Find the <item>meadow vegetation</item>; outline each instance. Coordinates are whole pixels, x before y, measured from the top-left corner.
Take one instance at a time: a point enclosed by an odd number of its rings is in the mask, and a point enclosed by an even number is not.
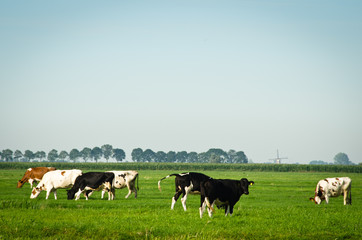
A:
[[[233,217],[225,217],[223,209],[217,209],[212,219],[205,214],[201,220],[199,214],[200,197],[196,195],[190,196],[187,201],[188,211],[184,212],[180,201],[176,202],[175,210],[170,210],[171,200],[174,193],[174,178],[162,181],[162,193],[157,189],[157,180],[171,173],[180,172],[176,170],[138,170],[140,174],[139,185],[140,189],[137,200],[133,195],[128,199],[123,198],[127,193],[126,189],[116,191],[116,198],[113,202],[100,198],[100,192],[94,193],[87,202],[83,197],[77,201],[66,199],[66,191],[62,189],[58,190],[58,200],[51,194],[48,200],[45,200],[45,192],[41,193],[37,199],[30,200],[30,189],[29,184],[25,184],[22,189],[16,189],[16,183],[22,177],[26,168],[0,169],[0,177],[3,186],[0,195],[0,239],[362,239],[361,229],[362,199],[362,177],[360,173],[330,172],[273,172],[230,170],[205,170],[201,172],[216,178],[238,179],[245,177],[256,182],[249,188],[250,196],[243,195],[240,200],[235,206]],[[318,180],[328,177],[340,177],[349,176],[352,180],[352,205],[344,206],[342,197],[331,199],[330,204],[316,205],[308,200],[314,193],[314,189]],[[89,168],[84,165],[80,168],[84,172],[98,170]],[[104,171],[103,166],[99,171]]]

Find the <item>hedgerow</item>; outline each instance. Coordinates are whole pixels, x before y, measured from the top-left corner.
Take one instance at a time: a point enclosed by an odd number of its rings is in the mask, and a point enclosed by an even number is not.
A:
[[[240,171],[276,172],[335,172],[358,173],[362,172],[362,165],[316,165],[294,164],[221,164],[199,163],[140,163],[134,162],[112,163],[70,163],[48,162],[16,162],[18,163],[10,162],[0,162],[0,169],[25,169],[33,167],[43,166],[54,167],[58,169],[71,169],[76,168],[76,169],[99,170],[162,170],[185,171],[204,171],[217,170]]]

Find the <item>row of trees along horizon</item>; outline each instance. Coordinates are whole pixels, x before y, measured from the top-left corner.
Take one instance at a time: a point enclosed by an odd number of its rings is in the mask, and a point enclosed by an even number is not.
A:
[[[0,161],[3,162],[78,162],[97,162],[104,158],[108,162],[111,158],[121,163],[126,157],[125,151],[119,148],[114,148],[109,144],[102,145],[104,146],[91,148],[85,147],[80,151],[74,148],[69,153],[63,150],[59,152],[55,149],[53,149],[47,154],[43,151],[38,151],[34,152],[30,150],[25,150],[23,154],[20,150],[13,151],[9,149],[2,150],[0,153]],[[166,152],[160,151],[155,152],[151,149],[147,149],[144,151],[140,148],[134,148],[131,154],[132,160],[134,162],[164,162],[187,163],[248,163],[248,159],[243,151],[230,150],[227,152],[221,149],[215,148],[210,149],[206,152],[201,153],[181,151],[177,152],[173,151]]]

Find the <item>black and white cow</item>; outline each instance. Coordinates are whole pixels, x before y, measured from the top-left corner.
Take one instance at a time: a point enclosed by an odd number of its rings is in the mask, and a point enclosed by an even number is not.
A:
[[[139,173],[136,171],[107,171],[114,173],[115,177],[112,184],[112,191],[115,198],[115,189],[122,189],[127,187],[128,189],[128,194],[124,197],[127,198],[132,194],[133,191],[135,194],[135,198],[137,198],[137,190],[139,190],[138,183],[138,179]],[[101,198],[103,199],[105,191],[107,190],[103,189],[102,191]],[[137,181],[137,187],[136,184],[136,179]]]
[[[200,194],[200,183],[207,180],[211,179],[210,177],[201,173],[193,172],[186,172],[188,173],[172,174],[171,174],[163,178],[158,181],[158,187],[161,192],[161,186],[160,184],[162,180],[170,177],[171,176],[176,176],[175,180],[176,192],[172,199],[171,209],[173,210],[176,202],[182,193],[183,195],[181,199],[181,202],[185,212],[186,210],[186,202],[188,194]]]
[[[202,183],[200,187],[201,191],[201,205],[199,210],[200,212],[200,218],[202,218],[203,214],[207,205],[209,217],[213,217],[212,216],[214,209],[214,205],[225,208],[225,217],[229,214],[232,215],[234,206],[239,200],[242,194],[249,194],[248,186],[255,183],[252,181],[248,181],[245,177],[240,180],[220,179],[210,179]]]
[[[89,173],[85,173],[77,178],[73,186],[68,192],[68,200],[74,199],[77,200],[79,199],[81,194],[85,192],[86,200],[88,200],[88,194],[92,192],[93,191],[97,191],[105,189],[108,193],[108,200],[113,200],[114,198],[112,191],[112,184],[115,176],[114,173],[108,172],[87,172]]]
[[[339,177],[335,178],[327,178],[319,181],[317,184],[315,191],[315,196],[309,199],[319,205],[324,199],[328,205],[329,202],[329,198],[332,197],[337,197],[341,195],[345,196],[344,197],[344,205],[351,204],[352,200],[351,199],[351,184],[352,180],[348,177]]]

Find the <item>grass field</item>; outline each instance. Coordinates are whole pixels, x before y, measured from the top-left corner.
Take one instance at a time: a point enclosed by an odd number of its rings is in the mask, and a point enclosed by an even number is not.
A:
[[[176,203],[175,210],[170,210],[171,199],[174,193],[174,178],[164,180],[161,185],[163,191],[159,192],[157,186],[157,180],[175,171],[162,171],[140,170],[139,193],[137,200],[133,195],[128,199],[123,199],[127,192],[125,189],[116,191],[116,199],[112,201],[100,200],[100,192],[94,193],[87,202],[83,197],[77,201],[66,200],[66,192],[63,188],[58,190],[58,200],[51,194],[49,199],[45,201],[45,192],[42,192],[38,198],[31,200],[29,184],[25,184],[23,188],[17,189],[16,184],[26,170],[0,170],[0,178],[3,186],[0,192],[0,239],[362,239],[361,219],[362,213],[362,175],[358,173],[344,173],[258,172],[214,171],[203,171],[214,178],[223,178],[238,179],[245,177],[256,182],[249,188],[250,196],[243,195],[240,200],[235,206],[233,217],[225,217],[222,209],[217,209],[212,219],[205,214],[202,220],[199,215],[200,196],[189,196],[187,201],[188,211],[183,211],[180,200]],[[344,206],[342,197],[332,198],[329,204],[316,205],[309,201],[309,197],[313,196],[315,187],[318,180],[328,177],[340,177],[349,176],[352,180],[352,206]]]

